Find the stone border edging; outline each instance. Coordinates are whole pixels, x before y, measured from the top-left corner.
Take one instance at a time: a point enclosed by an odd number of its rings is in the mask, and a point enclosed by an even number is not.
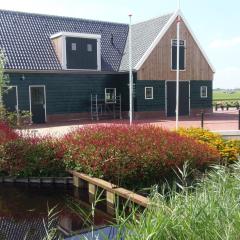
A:
[[[30,177],[22,178],[6,176],[2,176],[1,178],[0,176],[0,183],[15,183],[38,184],[66,184],[64,185],[72,184],[73,182],[73,178],[71,177]]]

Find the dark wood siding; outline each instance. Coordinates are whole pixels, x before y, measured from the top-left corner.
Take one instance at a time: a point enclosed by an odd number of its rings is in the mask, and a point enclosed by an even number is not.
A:
[[[137,80],[136,83],[135,109],[135,111],[143,112],[144,111],[165,111],[165,81],[149,80]],[[202,109],[211,108],[212,106],[212,82],[211,80],[207,81],[207,80],[203,81],[199,80],[200,81],[192,80],[194,81],[190,81],[190,103],[191,109]],[[153,87],[154,100],[145,100],[145,87]],[[208,88],[208,97],[206,98],[201,98],[200,95],[200,90],[201,86],[207,86]],[[189,105],[190,104],[186,104],[186,111],[188,111]],[[188,82],[184,83],[188,84]]]
[[[67,68],[70,69],[97,69],[97,40],[95,39],[77,38],[71,37],[67,37],[66,40],[66,50]],[[76,44],[76,50],[72,50],[72,44]],[[89,43],[91,46],[91,51],[88,51],[87,47],[88,45]]]
[[[18,85],[19,105],[19,110],[29,110],[29,85],[46,85],[46,95],[47,115],[56,114],[73,113],[90,112],[90,99],[91,93],[103,96],[105,88],[117,88],[117,94],[122,94],[122,107],[123,111],[128,111],[129,107],[129,103],[128,74],[48,74],[25,74],[25,81],[21,80],[22,74],[10,74],[11,85]],[[157,111],[165,111],[165,81],[149,80],[135,80],[135,89],[134,110],[138,112]],[[195,80],[190,82],[191,109],[198,109],[211,108],[212,98],[212,81],[197,81]],[[153,87],[153,99],[145,100],[145,87]],[[200,98],[200,90],[201,86],[208,86],[208,98]]]
[[[191,81],[191,108],[198,109],[196,108],[202,109],[207,108],[211,108],[212,106],[212,81],[197,81],[193,80],[195,81]],[[208,93],[208,97],[206,98],[201,98],[200,94],[200,90],[201,86],[207,86],[208,90],[207,91]]]
[[[77,74],[79,75],[71,74],[25,74],[25,79],[23,82],[21,79],[22,74],[10,74],[10,80],[12,85],[18,85],[19,103],[19,110],[29,110],[29,85],[46,85],[46,96],[47,114],[79,113],[84,112],[90,112],[90,100],[91,94],[98,94],[104,96],[104,92],[105,88],[117,88],[117,94],[122,94],[122,107],[124,111],[128,111],[128,75],[122,74]]]
[[[156,81],[146,80],[148,81],[140,80],[136,81],[135,108],[136,111],[164,111],[165,109],[165,81]],[[153,87],[153,99],[145,99],[145,87]]]

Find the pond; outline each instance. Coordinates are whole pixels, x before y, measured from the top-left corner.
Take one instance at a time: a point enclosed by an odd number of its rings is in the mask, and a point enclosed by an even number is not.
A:
[[[59,185],[44,186],[40,185],[5,184],[0,184],[0,240],[13,240],[17,239],[36,240],[44,238],[49,221],[48,214],[48,207],[51,209],[55,207],[54,213],[56,213],[56,220],[53,221],[51,228],[56,229],[65,238],[69,238],[74,235],[89,231],[91,225],[101,228],[110,224],[108,223],[113,221],[113,217],[106,213],[106,207],[104,202],[100,203],[96,209],[93,218],[91,215],[91,205],[89,202],[89,196],[87,191],[83,189],[77,189],[71,186]]]

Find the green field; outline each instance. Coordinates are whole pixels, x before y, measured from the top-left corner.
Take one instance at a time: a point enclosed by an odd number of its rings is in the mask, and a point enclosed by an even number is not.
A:
[[[238,100],[236,99],[240,100],[240,90],[235,90],[231,91],[225,90],[213,90],[213,100],[226,100],[231,99]]]

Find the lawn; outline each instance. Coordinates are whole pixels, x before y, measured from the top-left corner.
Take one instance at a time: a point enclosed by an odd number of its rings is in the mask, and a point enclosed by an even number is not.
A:
[[[232,91],[222,90],[213,90],[213,100],[231,100],[229,99],[234,100],[236,99],[240,100],[240,90],[234,90],[231,92]]]

